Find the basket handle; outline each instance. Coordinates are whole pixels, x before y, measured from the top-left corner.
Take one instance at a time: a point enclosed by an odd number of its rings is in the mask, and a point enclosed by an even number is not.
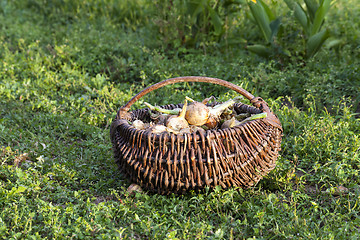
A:
[[[162,87],[172,84],[182,82],[198,82],[211,83],[223,86],[231,89],[237,92],[242,95],[249,100],[255,107],[259,108],[268,114],[266,119],[270,121],[272,125],[282,129],[280,122],[278,119],[271,111],[264,100],[259,97],[254,97],[253,95],[242,88],[234,84],[227,81],[216,78],[205,77],[197,76],[186,76],[180,77],[172,78],[159,82],[144,89],[132,98],[122,107],[118,110],[117,118],[127,118],[130,107],[138,100],[142,97],[150,92]]]
[[[207,77],[190,76],[186,76],[184,77],[180,77],[172,78],[159,82],[144,89],[127,102],[121,109],[123,110],[121,111],[128,111],[133,104],[142,97],[150,92],[162,87],[172,84],[182,82],[200,82],[211,83],[221,85],[229,88],[239,93],[245,97],[250,100],[254,98],[254,96],[245,90],[238,86],[232,83],[220,79]]]

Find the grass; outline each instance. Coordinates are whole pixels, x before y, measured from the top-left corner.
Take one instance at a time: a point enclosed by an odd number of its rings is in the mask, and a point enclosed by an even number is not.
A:
[[[305,62],[295,59],[284,66],[275,61],[266,61],[245,51],[241,46],[216,47],[216,42],[200,48],[174,48],[162,45],[161,34],[157,34],[157,27],[151,20],[152,14],[158,16],[147,1],[138,1],[140,5],[123,5],[118,1],[58,1],[25,0],[16,2],[2,1],[0,8],[0,239],[253,239],[358,239],[360,235],[360,149],[359,92],[360,88],[359,69],[359,34],[358,26],[360,4],[354,1],[338,4],[330,11],[328,20],[334,27],[333,31],[346,42],[338,51],[324,48],[312,59]],[[144,192],[131,195],[126,190],[130,183],[120,175],[114,162],[109,135],[109,127],[118,109],[144,87],[167,78],[187,75],[203,75],[228,80],[265,99],[280,118],[284,129],[282,147],[276,168],[253,188],[223,190],[219,188],[179,196],[175,195],[163,196]],[[143,108],[142,101],[165,104],[181,102],[186,95],[196,99],[214,95],[223,100],[233,97],[234,93],[218,86],[190,83],[171,86],[158,90],[136,103],[133,108]],[[261,36],[242,14],[238,24],[248,31],[245,36],[254,41]]]

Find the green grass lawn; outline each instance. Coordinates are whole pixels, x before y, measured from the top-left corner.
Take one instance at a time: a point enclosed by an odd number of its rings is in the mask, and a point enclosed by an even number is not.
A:
[[[287,41],[288,47],[295,52],[285,63],[280,58],[264,59],[247,51],[242,40],[236,41],[238,35],[250,43],[263,41],[256,25],[246,17],[246,4],[240,3],[237,9],[239,16],[229,25],[229,32],[220,38],[209,32],[198,31],[199,42],[182,43],[177,37],[181,29],[175,12],[160,8],[162,1],[124,1],[108,0],[74,1],[20,0],[22,1],[0,1],[0,235],[1,239],[360,239],[360,70],[360,4],[357,0],[339,1],[331,8],[326,22],[335,38],[341,39],[342,43],[337,49],[325,46],[311,59],[301,59],[301,40]],[[143,88],[167,78],[196,75],[220,78],[239,85],[253,94],[264,98],[281,120],[284,131],[282,147],[276,168],[255,186],[249,189],[205,189],[199,193],[191,192],[180,196],[174,195],[165,196],[144,192],[133,195],[125,191],[131,183],[121,176],[114,161],[110,139],[109,129],[118,109]],[[134,108],[143,108],[143,101],[159,104],[179,103],[187,96],[199,100],[214,94],[220,101],[234,97],[235,93],[221,87],[203,83],[181,83],[159,89],[134,104]],[[284,11],[284,2],[267,0],[278,13]],[[290,33],[299,27],[294,21],[284,24]],[[289,14],[284,13],[284,19],[290,19]]]

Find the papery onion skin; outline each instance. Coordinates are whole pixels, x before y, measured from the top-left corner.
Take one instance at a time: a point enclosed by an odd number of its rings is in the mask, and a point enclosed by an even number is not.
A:
[[[219,118],[214,117],[216,116],[211,115],[210,116],[205,124],[208,128],[212,129],[217,127],[219,122]]]
[[[204,125],[207,122],[210,115],[209,111],[210,111],[208,107],[204,104],[199,102],[194,102],[188,106],[185,116],[185,118],[188,122],[191,125],[200,126]]]
[[[143,130],[145,128],[145,124],[140,120],[135,120],[132,124],[135,128],[139,130]]]
[[[176,131],[180,131],[181,129],[189,127],[188,126],[188,122],[184,118],[182,119],[177,116],[171,116],[167,121],[167,122],[166,126],[171,129]]]
[[[235,119],[235,117],[230,118],[232,119],[227,120],[221,125],[221,129],[230,128],[235,126],[241,123]]]
[[[180,131],[181,129],[188,128],[189,125],[187,119],[186,121],[185,116],[187,108],[187,102],[185,99],[185,104],[184,104],[182,109],[178,116],[171,116],[167,121],[166,126],[172,130],[175,131]]]
[[[150,130],[152,133],[159,134],[167,131],[167,130],[166,126],[162,125],[156,125],[152,127],[151,126]]]

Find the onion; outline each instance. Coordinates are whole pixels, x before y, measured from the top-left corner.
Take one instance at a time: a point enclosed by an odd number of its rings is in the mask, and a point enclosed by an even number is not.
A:
[[[163,125],[156,125],[152,127],[151,126],[150,130],[152,133],[159,134],[167,131],[167,127]]]
[[[211,129],[216,127],[220,121],[220,116],[227,110],[231,112],[226,114],[230,115],[232,110],[227,109],[240,100],[240,97],[236,97],[225,102],[221,104],[216,105],[213,107],[209,107],[204,104],[215,97],[205,98],[202,102],[198,102],[186,96],[186,100],[193,102],[187,106],[187,101],[184,105],[183,110],[177,109],[164,109],[160,107],[152,105],[146,102],[143,103],[150,109],[164,114],[176,115],[178,116],[170,116],[168,119],[164,118],[168,116],[157,115],[155,118],[152,114],[151,117],[152,119],[156,119],[161,116],[161,120],[157,122],[160,123],[166,122],[166,126],[173,132],[179,132],[182,128],[186,128],[188,124],[196,126],[206,126]],[[185,110],[185,114],[183,113]]]
[[[189,106],[186,113],[185,118],[191,125],[200,126],[205,125],[210,128],[213,128],[217,126],[220,120],[220,117],[223,112],[235,103],[241,98],[237,97],[233,98],[235,99],[231,99],[221,104],[219,104],[213,107],[209,107],[204,104],[205,103],[195,101],[191,104]]]
[[[132,125],[137,129],[139,130],[143,130],[145,128],[145,124],[140,120],[136,120],[134,121],[133,121]]]
[[[221,125],[221,129],[234,127],[235,126],[241,123],[235,119],[235,117],[230,118],[232,119],[227,120]]]
[[[166,126],[171,130],[176,132],[182,130],[180,129],[188,128],[188,122],[185,118],[185,115],[187,107],[187,102],[185,99],[185,102],[181,111],[178,116],[171,116],[167,121]]]
[[[210,109],[204,104],[203,103],[194,101],[192,104],[190,104],[186,111],[185,118],[188,122],[189,124],[197,126],[201,126],[205,124],[208,120],[210,116]]]

